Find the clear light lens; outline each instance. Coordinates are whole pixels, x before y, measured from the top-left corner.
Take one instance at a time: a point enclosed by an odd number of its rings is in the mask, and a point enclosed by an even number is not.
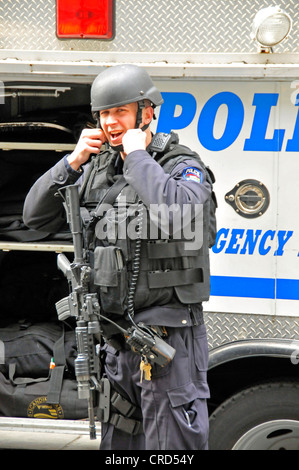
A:
[[[266,47],[270,47],[275,45],[279,43],[288,36],[291,30],[292,24],[292,20],[290,16],[283,10],[278,6],[272,6],[259,10],[254,19],[252,25],[252,31],[251,35],[252,39],[256,40],[259,44]]]
[[[256,38],[259,43],[265,46],[273,46],[279,43],[286,37],[289,32],[290,28],[290,21],[288,17],[283,14],[277,14],[268,18],[262,22],[258,28]]]

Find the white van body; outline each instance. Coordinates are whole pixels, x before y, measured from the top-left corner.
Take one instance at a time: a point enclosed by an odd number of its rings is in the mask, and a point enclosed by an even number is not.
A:
[[[47,0],[33,2],[8,0],[0,5],[0,99],[11,122],[34,102],[34,109],[45,110],[45,122],[47,115],[48,100],[53,100],[53,110],[62,99],[64,107],[89,106],[89,88],[96,75],[106,67],[121,63],[135,63],[145,68],[163,94],[164,102],[152,126],[152,132],[177,132],[182,143],[197,151],[203,160],[214,172],[216,179],[214,187],[218,202],[217,216],[218,236],[211,253],[211,297],[204,307],[210,350],[209,380],[211,391],[211,448],[299,448],[298,390],[299,312],[299,187],[297,181],[299,170],[299,78],[298,7],[295,0],[286,0],[283,7],[293,19],[293,28],[289,37],[269,53],[261,52],[250,37],[251,24],[259,8],[270,6],[271,2],[204,0],[165,1],[117,0],[114,5],[114,38],[110,41],[83,39],[59,39],[56,34],[55,2]],[[73,142],[35,142],[27,138],[20,142],[1,138],[0,152],[56,150],[61,156],[75,147]],[[0,248],[4,252],[23,251],[72,252],[72,247],[65,243],[18,242],[1,237]],[[247,419],[253,412],[249,395],[256,395],[258,404],[253,420]],[[232,435],[225,437],[226,429],[233,427]],[[284,399],[287,395],[291,404],[284,406]]]

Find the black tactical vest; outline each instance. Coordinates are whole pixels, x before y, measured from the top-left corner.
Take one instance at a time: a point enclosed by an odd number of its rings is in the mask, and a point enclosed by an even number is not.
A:
[[[126,183],[122,175],[115,175],[115,161],[118,155],[110,149],[94,158],[81,193],[82,216],[85,228],[85,245],[93,271],[93,290],[98,293],[102,309],[107,314],[121,315],[156,305],[164,305],[176,298],[183,304],[193,304],[208,300],[210,289],[209,249],[211,245],[210,234],[210,200],[203,205],[202,219],[203,223],[203,233],[201,246],[184,237],[180,238],[160,229],[157,224],[152,222],[153,217],[142,203],[133,188]],[[199,162],[205,168],[198,155],[184,146],[172,145],[164,155],[159,155],[158,162],[167,174],[180,162],[192,159]],[[196,225],[194,219],[191,223],[191,233],[193,233]],[[209,173],[207,177],[211,183]]]

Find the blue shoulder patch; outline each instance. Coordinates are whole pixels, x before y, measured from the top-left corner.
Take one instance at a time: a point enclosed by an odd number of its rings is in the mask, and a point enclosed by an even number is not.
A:
[[[202,183],[203,179],[203,175],[201,171],[198,169],[193,167],[189,167],[185,169],[184,168],[183,174],[184,175],[182,175],[185,180],[193,181],[198,183]]]

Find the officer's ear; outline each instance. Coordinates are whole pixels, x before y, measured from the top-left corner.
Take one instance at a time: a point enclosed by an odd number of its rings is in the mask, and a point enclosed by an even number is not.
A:
[[[144,108],[143,107],[142,114],[142,118],[143,124],[150,124],[151,120],[152,121],[154,114],[153,106],[149,105]]]

